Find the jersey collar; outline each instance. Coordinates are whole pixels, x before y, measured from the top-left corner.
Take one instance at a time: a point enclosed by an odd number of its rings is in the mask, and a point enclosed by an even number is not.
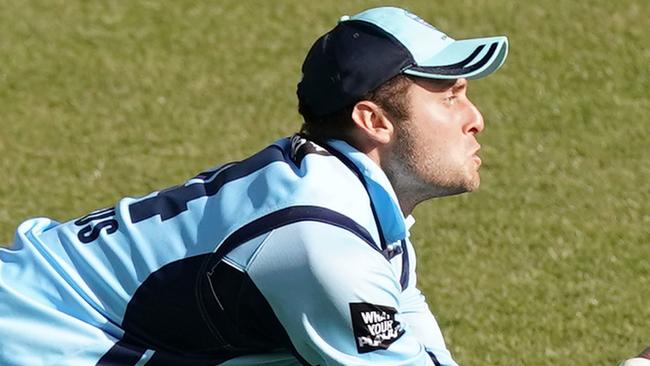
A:
[[[389,180],[381,168],[365,154],[357,150],[346,142],[339,140],[329,139],[327,143],[350,160],[358,169],[365,179],[366,188],[375,208],[384,237],[387,243],[395,242],[406,238],[409,234],[406,222],[398,203],[397,197]]]

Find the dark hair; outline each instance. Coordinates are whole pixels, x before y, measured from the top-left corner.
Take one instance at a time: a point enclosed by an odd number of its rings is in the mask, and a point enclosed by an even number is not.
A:
[[[305,104],[299,101],[298,109],[304,120],[300,133],[309,138],[317,140],[323,140],[329,138],[333,138],[344,139],[348,132],[354,128],[354,123],[352,120],[351,115],[356,102],[333,113],[323,116],[317,116],[313,114]],[[402,74],[398,74],[375,89],[365,94],[359,100],[367,100],[375,103],[381,107],[388,115],[391,118],[398,122],[405,120],[409,117],[409,105],[407,95],[407,91],[409,87],[413,82],[411,78]]]

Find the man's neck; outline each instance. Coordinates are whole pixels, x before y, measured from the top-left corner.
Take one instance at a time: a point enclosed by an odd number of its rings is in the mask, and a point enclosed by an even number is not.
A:
[[[417,193],[420,190],[415,187],[404,186],[401,182],[404,180],[397,176],[393,176],[390,174],[390,170],[385,169],[382,165],[381,156],[378,149],[371,149],[363,152],[383,170],[387,177],[397,197],[398,203],[405,218],[406,217],[411,214],[416,205],[423,200],[419,196]]]

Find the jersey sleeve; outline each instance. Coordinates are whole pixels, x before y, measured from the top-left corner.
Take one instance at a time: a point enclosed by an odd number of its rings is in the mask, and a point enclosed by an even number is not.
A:
[[[410,242],[408,242],[407,252],[409,256],[409,282],[407,288],[402,292],[400,302],[400,309],[403,319],[409,326],[414,337],[425,346],[426,350],[435,356],[439,363],[444,366],[458,366],[454,360],[446,346],[444,339],[438,324],[434,316],[431,312],[424,296],[416,286],[417,282],[415,267],[416,259],[414,250]]]
[[[301,222],[273,230],[255,256],[247,270],[248,274],[270,305],[278,319],[285,329],[300,360],[309,365],[439,365],[437,360],[415,336],[404,316],[400,311],[400,298],[401,288],[398,275],[380,252],[352,232],[345,229],[318,222]]]

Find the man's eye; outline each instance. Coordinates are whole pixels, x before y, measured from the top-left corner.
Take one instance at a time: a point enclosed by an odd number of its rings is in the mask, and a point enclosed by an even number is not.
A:
[[[456,95],[450,95],[445,98],[445,102],[446,102],[450,104],[454,103],[456,101],[457,97]]]

